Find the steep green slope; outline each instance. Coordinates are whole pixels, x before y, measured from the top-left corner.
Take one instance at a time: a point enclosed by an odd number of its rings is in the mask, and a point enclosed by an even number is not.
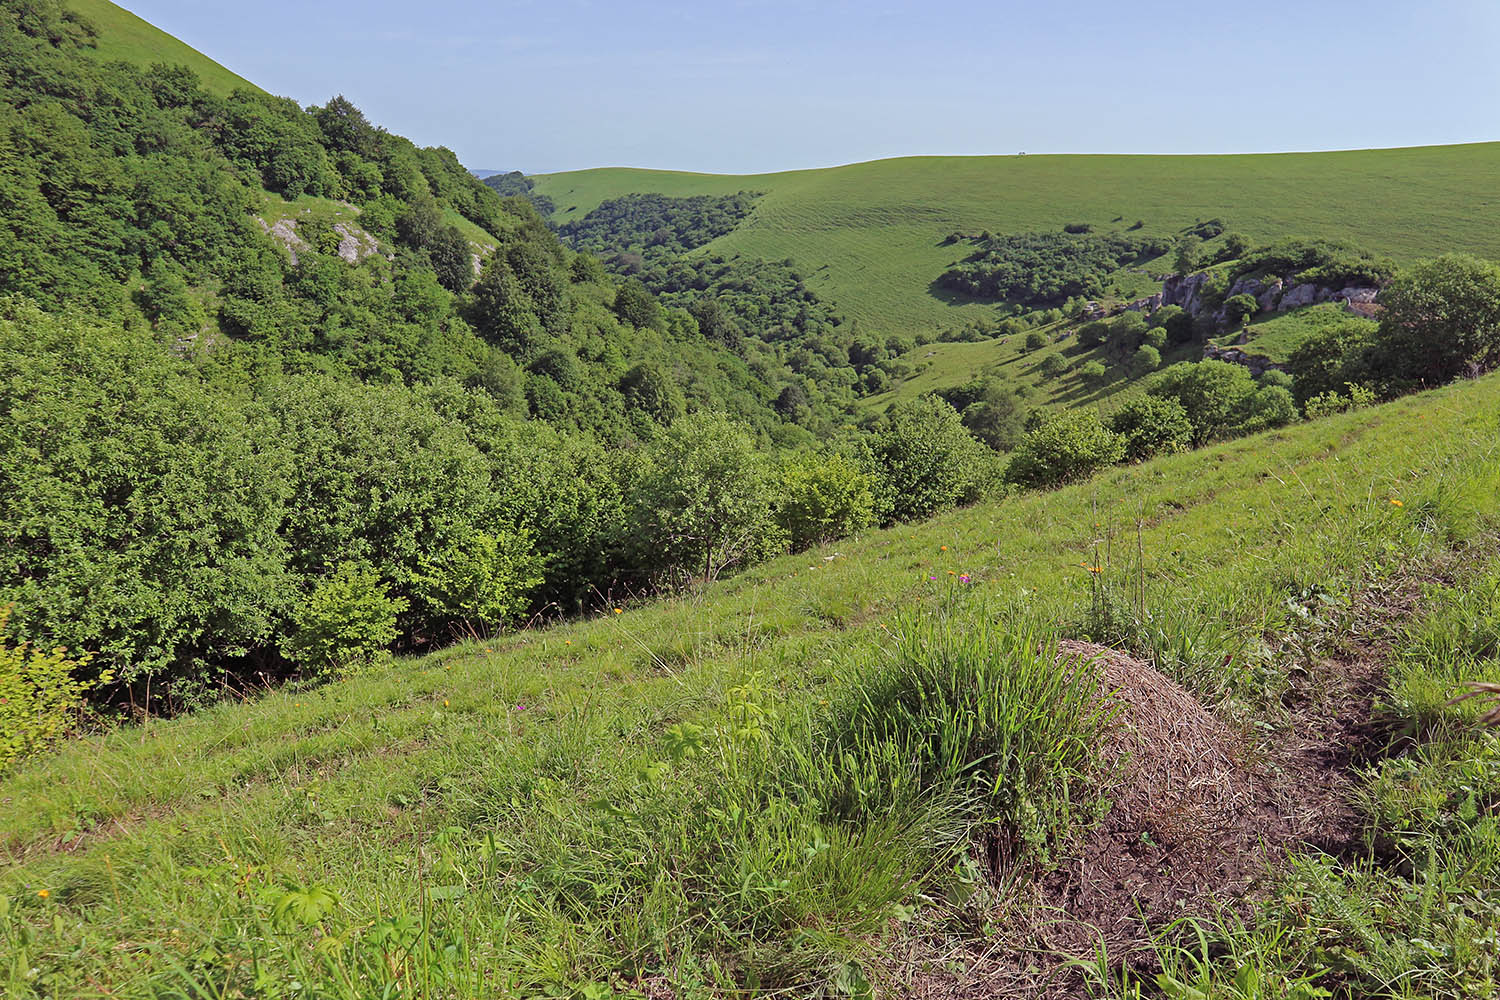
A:
[[[756,210],[736,231],[707,249],[773,259],[789,257],[809,276],[808,284],[870,330],[912,333],[993,313],[990,307],[933,295],[928,285],[963,252],[939,243],[951,232],[1054,230],[1073,221],[1128,226],[1139,219],[1147,233],[1173,233],[1199,219],[1218,217],[1257,243],[1292,234],[1345,240],[1404,262],[1453,250],[1500,257],[1500,203],[1490,195],[1500,181],[1500,143],[1339,152],[1214,156],[1131,156],[915,157],[766,175],[711,175],[608,168],[539,176],[535,190],[555,201],[558,223],[580,218],[605,199],[635,192],[687,195],[766,191]]]
[[[1286,610],[1299,593],[1319,595],[1328,605],[1484,531],[1498,513],[1493,414],[1500,405],[1500,378],[1490,377],[1311,424],[1108,473],[1078,487],[1014,498],[767,564],[693,594],[562,627],[462,646],[311,690],[290,690],[76,742],[0,781],[6,817],[0,832],[0,944],[25,951],[26,962],[0,962],[8,995],[231,995],[238,990],[277,997],[326,983],[329,996],[603,995],[714,974],[721,985],[783,985],[800,995],[817,992],[892,935],[903,948],[927,928],[956,927],[975,886],[915,899],[923,879],[947,877],[892,862],[890,815],[857,816],[809,842],[787,825],[796,790],[726,817],[712,815],[703,797],[727,779],[779,759],[755,754],[764,720],[821,713],[842,674],[873,668],[914,610],[969,608],[976,621],[1024,621],[1084,633],[1101,585],[1142,604],[1162,637],[1157,663],[1206,699],[1279,706],[1285,686],[1305,676],[1305,644],[1273,657],[1260,640],[1299,621]],[[945,915],[912,923],[908,903]],[[1271,732],[1285,721],[1275,710],[1262,719]],[[742,931],[722,922],[749,914]]]
[[[259,91],[254,84],[183,42],[108,0],[67,0],[66,6],[87,18],[99,32],[94,51],[100,59],[124,61],[144,68],[156,63],[185,65],[196,73],[207,91],[223,96],[239,88]]]

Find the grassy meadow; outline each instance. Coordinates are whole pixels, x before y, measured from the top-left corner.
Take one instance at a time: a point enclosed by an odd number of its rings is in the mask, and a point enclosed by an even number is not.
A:
[[[118,60],[144,67],[157,63],[186,65],[198,75],[205,89],[224,97],[236,89],[260,90],[255,85],[183,42],[108,0],[67,0],[67,7],[86,17],[99,31],[95,53],[101,60]]]
[[[80,739],[0,780],[0,985],[12,997],[720,996],[746,989],[829,997],[911,992],[913,977],[944,973],[954,939],[1016,949],[1006,921],[1033,876],[1062,860],[1109,794],[1090,751],[1104,722],[1079,693],[1089,678],[1056,663],[1055,640],[1083,635],[1132,649],[1248,730],[1274,740],[1288,723],[1282,697],[1306,679],[1304,594],[1347,609],[1357,593],[1461,553],[1491,551],[1500,512],[1500,378],[1492,377],[1106,474],[1055,492],[1020,495],[771,562],[694,592],[401,660],[324,687],[267,690],[197,713]],[[1346,868],[1310,856],[1290,867],[1286,914],[1212,931],[1281,979],[1308,974],[1357,997],[1378,981],[1333,965],[1337,947],[1393,963],[1417,945],[1385,932],[1383,900],[1439,922],[1432,948],[1461,947],[1486,919],[1468,910],[1483,842],[1452,826],[1443,789],[1466,782],[1480,808],[1495,791],[1494,744],[1441,702],[1466,678],[1493,675],[1493,646],[1440,647],[1444,627],[1416,622],[1386,698],[1416,722],[1407,741],[1446,740],[1370,777],[1368,813],[1406,852]],[[975,866],[965,848],[977,830],[1010,830],[1020,854],[997,883]],[[1341,886],[1352,917],[1298,938],[1319,879]],[[1413,958],[1440,970],[1407,985],[1478,990],[1491,970],[1421,953]],[[1488,614],[1461,579],[1435,599],[1432,614]],[[1204,982],[1235,984],[1217,943],[1202,963]],[[1190,980],[1196,953],[1162,944],[1163,962]],[[1435,858],[1452,870],[1424,897]],[[893,964],[897,944],[929,959]]]
[[[1293,235],[1345,240],[1404,262],[1455,250],[1500,257],[1500,205],[1485,194],[1500,182],[1500,143],[1341,152],[1186,156],[1065,155],[898,158],[823,169],[756,175],[712,175],[605,167],[536,177],[538,192],[554,199],[558,223],[580,218],[605,199],[636,192],[682,196],[757,191],[766,193],[748,220],[708,249],[774,260],[789,258],[808,276],[808,285],[872,331],[896,333],[932,330],[994,313],[986,304],[955,302],[932,294],[928,284],[967,250],[939,244],[952,232],[1056,230],[1068,221],[1123,228],[1140,221],[1146,233],[1173,234],[1200,219],[1219,218],[1257,243]]]

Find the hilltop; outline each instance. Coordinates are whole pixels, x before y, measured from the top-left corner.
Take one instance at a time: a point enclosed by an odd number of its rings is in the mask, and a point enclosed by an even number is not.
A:
[[[185,65],[196,74],[206,89],[224,97],[237,88],[259,91],[259,87],[173,36],[108,0],[68,0],[66,6],[89,20],[99,31],[93,51],[100,60],[121,60],[146,69],[153,64]]]
[[[535,176],[535,191],[552,202],[554,224],[576,223],[604,201],[633,193],[656,193],[676,198],[762,192],[753,213],[698,252],[774,261],[789,259],[812,291],[876,336],[929,334],[995,318],[994,306],[935,288],[934,280],[967,252],[945,239],[951,234],[1059,232],[1065,224],[1084,223],[1105,231],[1130,230],[1171,239],[1202,220],[1219,219],[1257,244],[1295,236],[1343,241],[1403,263],[1453,250],[1500,256],[1500,203],[1486,194],[1500,182],[1500,143],[1336,152],[1184,156],[1053,155],[897,158],[829,168],[756,175],[716,175],[622,168],[593,169]],[[986,366],[1004,366],[1018,356],[1014,345],[932,344],[906,357],[931,372],[895,395],[878,395],[869,402],[878,407],[922,389],[958,385]],[[1158,286],[1137,267],[1116,273],[1122,298],[1147,295]],[[1031,376],[1020,380],[1052,399],[1060,398],[1053,388]]]

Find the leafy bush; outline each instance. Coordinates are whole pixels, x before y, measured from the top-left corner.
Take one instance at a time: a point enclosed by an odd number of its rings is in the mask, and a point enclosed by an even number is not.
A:
[[[1367,321],[1350,318],[1336,321],[1306,337],[1291,353],[1287,362],[1287,368],[1297,400],[1303,403],[1318,395],[1337,392],[1348,382],[1360,382],[1373,377],[1370,358],[1376,339],[1376,332]]]
[[[1068,362],[1059,354],[1055,352],[1049,354],[1043,358],[1039,365],[1039,371],[1042,376],[1049,379],[1058,377],[1066,373],[1068,369]]]
[[[1198,363],[1180,363],[1167,368],[1154,378],[1147,390],[1150,395],[1177,400],[1184,410],[1193,429],[1193,445],[1198,446],[1216,439],[1280,425],[1296,417],[1296,406],[1290,395],[1282,387],[1258,387],[1246,367],[1215,360],[1208,360]]]
[[[1138,377],[1154,371],[1160,367],[1162,359],[1158,349],[1148,344],[1142,344],[1131,357],[1130,365],[1132,373]]]
[[[398,636],[397,617],[407,610],[408,602],[403,597],[392,597],[375,569],[353,562],[344,562],[332,573],[318,582],[306,598],[293,612],[294,633],[289,643],[289,655],[307,670],[318,676],[331,676],[372,664],[386,651]]]
[[[785,541],[773,516],[772,468],[745,429],[721,414],[695,414],[678,421],[639,458],[629,488],[629,499],[638,533],[633,549],[639,567],[664,582],[679,582],[698,576],[709,580],[728,567],[754,560],[783,547]]]
[[[918,519],[959,504],[975,502],[982,495],[993,473],[992,455],[967,432],[954,408],[939,397],[925,397],[896,404],[891,411],[888,427],[874,437],[873,454],[883,475],[887,507],[892,517],[899,520]]]
[[[1046,417],[1038,427],[1030,432],[1012,455],[1006,474],[1008,480],[1021,486],[1042,487],[1055,486],[1086,477],[1098,470],[1119,461],[1125,454],[1125,439],[1105,427],[1091,409],[1064,412]]]
[[[79,675],[89,662],[87,654],[69,659],[65,646],[43,651],[23,641],[15,642],[7,635],[12,608],[0,605],[0,773],[19,758],[46,748],[66,734],[84,705],[84,698],[88,690],[111,679],[107,672],[89,680]]]
[[[1125,443],[1125,456],[1132,461],[1141,461],[1159,454],[1186,450],[1191,445],[1192,429],[1185,410],[1177,400],[1148,395],[1132,397],[1110,416],[1108,423],[1110,429],[1121,436]]]
[[[1104,293],[1107,276],[1124,264],[1147,254],[1153,241],[1145,238],[1106,233],[1022,233],[985,240],[983,247],[940,276],[936,283],[941,287],[984,299],[999,299],[1030,306],[1053,306],[1072,298],[1096,299]]]
[[[1229,297],[1225,302],[1223,307],[1226,323],[1231,327],[1237,327],[1242,325],[1259,310],[1259,303],[1254,297],[1244,293],[1240,293]]]
[[[777,498],[776,520],[788,538],[794,552],[851,535],[874,524],[875,502],[873,479],[855,462],[842,454],[804,452],[789,458],[781,467],[776,486]]]
[[[1449,254],[1420,264],[1399,275],[1381,295],[1383,308],[1375,355],[1382,375],[1393,388],[1441,384],[1463,375],[1478,375],[1500,366],[1500,265],[1461,254]]]
[[[1025,339],[1024,344],[1027,350],[1038,350],[1046,347],[1049,342],[1047,336],[1039,331],[1033,331],[1028,333]]]
[[[1104,362],[1097,360],[1093,360],[1083,364],[1078,371],[1081,377],[1090,382],[1095,383],[1102,381],[1107,375],[1108,369]]]
[[[1110,329],[1109,324],[1102,320],[1095,320],[1082,325],[1077,332],[1077,341],[1086,348],[1097,347],[1105,343]]]

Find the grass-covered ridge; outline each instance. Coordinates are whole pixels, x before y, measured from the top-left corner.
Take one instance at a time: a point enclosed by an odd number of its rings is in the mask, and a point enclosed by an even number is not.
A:
[[[77,742],[0,782],[6,861],[0,877],[0,947],[26,961],[0,965],[11,995],[182,995],[239,988],[278,997],[311,982],[327,996],[361,996],[397,981],[408,995],[627,995],[662,976],[684,991],[751,985],[858,991],[877,941],[939,933],[949,919],[983,919],[989,896],[943,846],[966,841],[973,818],[994,817],[1033,836],[1032,863],[1067,848],[1059,833],[1087,815],[1086,793],[1060,803],[1050,783],[970,813],[959,788],[940,783],[897,810],[867,808],[806,773],[874,789],[891,763],[878,755],[840,761],[827,740],[859,729],[859,706],[898,682],[913,637],[949,629],[961,643],[990,631],[994,654],[1039,664],[1058,629],[1077,635],[1105,626],[1091,581],[1134,594],[1141,581],[1154,630],[1139,649],[1206,700],[1250,712],[1286,665],[1263,660],[1257,639],[1289,627],[1288,593],[1346,594],[1477,535],[1500,513],[1494,425],[1500,382],[1494,377],[1112,473],[1055,493],[1030,494],[765,564],[702,591],[563,627],[461,646],[317,689],[291,690]],[[852,749],[898,751],[893,742],[863,737]],[[797,748],[816,753],[818,767],[800,772]]]
[[[100,59],[125,61],[144,69],[158,63],[188,66],[201,79],[206,90],[224,97],[235,89],[260,90],[254,84],[183,42],[108,0],[68,0],[67,7],[88,19],[98,31],[94,51]]]
[[[538,176],[535,190],[554,200],[554,222],[572,223],[604,201],[633,193],[656,193],[679,197],[764,191],[754,211],[734,232],[710,245],[712,251],[776,260],[788,258],[809,274],[809,286],[870,329],[886,332],[913,332],[991,314],[987,305],[945,302],[930,293],[928,284],[963,255],[941,242],[948,233],[1059,231],[1068,221],[1127,227],[1141,220],[1143,234],[1165,236],[1215,216],[1259,245],[1290,235],[1346,241],[1405,263],[1457,249],[1485,256],[1500,256],[1500,207],[1482,195],[1500,180],[1500,143],[1339,152],[1203,156],[1140,156],[908,157],[823,169],[759,175],[714,175],[618,168],[604,168]]]

